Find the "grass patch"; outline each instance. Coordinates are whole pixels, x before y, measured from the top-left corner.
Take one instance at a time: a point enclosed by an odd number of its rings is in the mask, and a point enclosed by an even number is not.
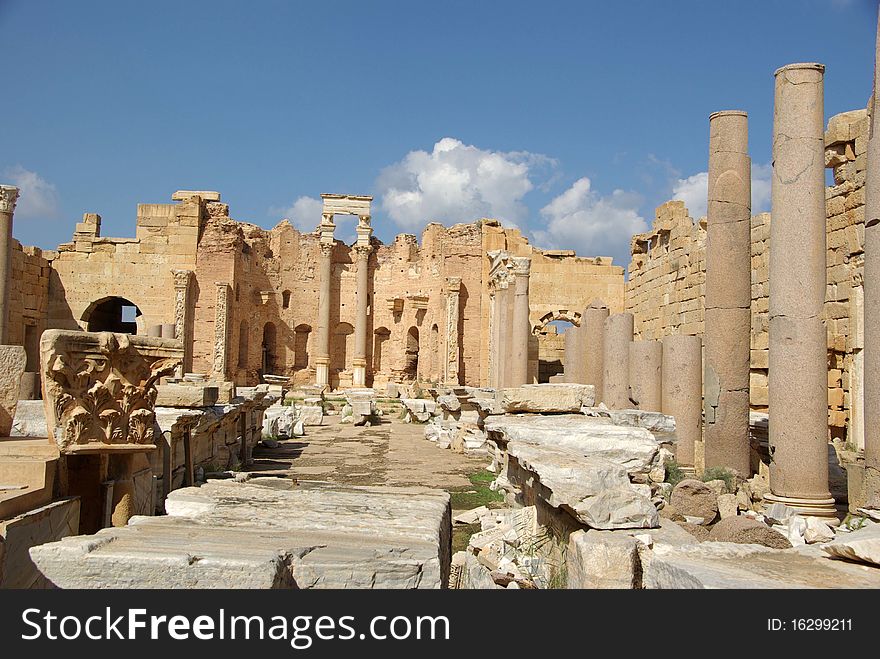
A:
[[[477,523],[466,525],[454,525],[452,532],[452,552],[464,551],[468,548],[469,541],[472,535],[481,531],[481,526],[478,521]]]
[[[737,479],[735,474],[726,468],[720,467],[708,467],[703,473],[701,481],[706,482],[716,480],[720,480],[724,481],[727,493],[735,493],[737,490]]]
[[[665,468],[666,471],[665,482],[671,484],[673,487],[685,478],[685,473],[674,459],[666,463]]]
[[[492,507],[488,504],[504,502],[503,494],[490,490],[488,486],[495,478],[494,474],[485,470],[480,470],[467,475],[473,486],[463,486],[450,489],[452,510],[469,510],[484,505]]]

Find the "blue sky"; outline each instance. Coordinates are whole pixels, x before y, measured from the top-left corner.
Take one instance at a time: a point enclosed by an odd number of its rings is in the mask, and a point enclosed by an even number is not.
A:
[[[375,233],[386,242],[401,230],[419,234],[426,221],[465,222],[487,214],[521,227],[538,246],[575,249],[582,255],[612,255],[620,265],[628,261],[629,235],[650,225],[655,206],[674,196],[684,197],[696,216],[704,203],[709,113],[735,107],[749,111],[756,211],[768,209],[774,69],[797,60],[826,63],[826,115],[865,106],[871,87],[877,0],[546,2],[449,1],[171,2],[0,0],[5,97],[0,107],[0,181],[23,186],[14,233],[21,242],[51,248],[69,239],[83,211],[102,214],[104,235],[132,236],[138,202],[168,202],[175,189],[219,189],[234,218],[270,227],[285,216],[309,231],[318,223],[320,192],[373,194]],[[337,236],[353,237],[352,225],[341,224]]]

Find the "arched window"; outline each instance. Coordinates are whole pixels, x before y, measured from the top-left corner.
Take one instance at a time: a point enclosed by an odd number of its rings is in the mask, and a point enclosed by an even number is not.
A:
[[[290,290],[284,290],[282,293],[282,309],[288,309],[290,304],[290,300],[291,292]]]
[[[418,374],[419,352],[419,332],[417,327],[413,326],[409,330],[406,337],[404,371],[407,377],[414,380],[417,379]]]
[[[294,332],[294,369],[304,369],[309,367],[309,355],[308,351],[310,334],[312,330],[311,326],[307,324],[300,324],[295,327]]]

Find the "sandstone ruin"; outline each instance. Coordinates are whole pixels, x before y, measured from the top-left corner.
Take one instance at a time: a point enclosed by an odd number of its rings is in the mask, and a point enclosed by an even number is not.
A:
[[[880,357],[880,253],[880,111],[880,40],[869,107],[824,119],[824,65],[793,63],[775,71],[772,211],[752,216],[747,114],[733,109],[709,115],[708,216],[694,220],[680,200],[660,205],[651,231],[632,237],[628,272],[607,257],[541,249],[495,218],[447,226],[430,222],[419,237],[402,233],[388,245],[375,238],[371,196],[326,193],[312,233],[283,222],[269,230],[233,218],[218,191],[177,190],[169,203],[138,204],[134,239],[101,236],[101,215],[85,212],[70,241],[51,251],[21,245],[12,237],[17,188],[0,188],[0,587],[451,588],[556,588],[880,587]],[[356,216],[356,240],[350,246],[336,237],[336,216]],[[467,509],[456,503],[476,494],[486,501]]]

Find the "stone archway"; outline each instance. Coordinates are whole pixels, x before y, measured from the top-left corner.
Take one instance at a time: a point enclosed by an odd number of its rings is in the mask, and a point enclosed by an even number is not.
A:
[[[529,370],[535,374],[539,383],[546,383],[555,375],[564,373],[564,361],[565,332],[581,324],[581,312],[564,309],[555,309],[544,314],[532,329],[532,333],[530,349],[530,362],[534,364],[534,370]]]
[[[82,314],[81,319],[85,324],[86,331],[93,332],[106,331],[131,334],[139,334],[139,320],[143,316],[137,305],[125,298],[117,296],[108,296],[92,302]]]

